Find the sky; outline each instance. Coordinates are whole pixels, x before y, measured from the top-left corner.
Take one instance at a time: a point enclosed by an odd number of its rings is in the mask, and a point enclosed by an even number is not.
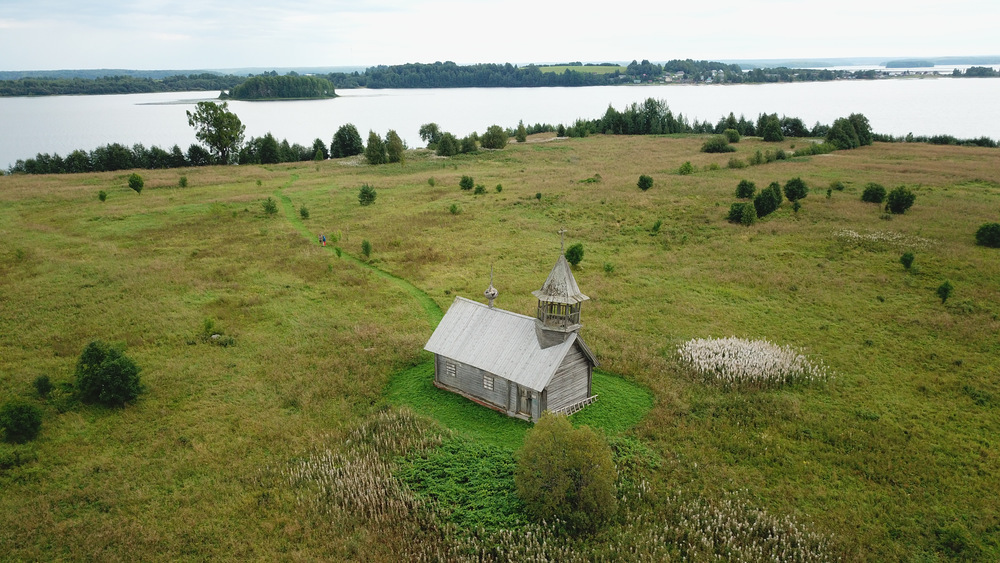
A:
[[[1000,55],[995,26],[1000,19],[1000,3],[995,0],[906,0],[836,0],[832,2],[793,0],[717,0],[676,3],[660,0],[619,0],[608,2],[549,0],[375,0],[227,0],[0,0],[0,70],[41,70],[115,68],[144,70],[270,68],[392,65],[413,62],[453,61],[457,63],[541,63],[687,59],[731,60],[748,59],[812,59],[870,57],[883,58]]]

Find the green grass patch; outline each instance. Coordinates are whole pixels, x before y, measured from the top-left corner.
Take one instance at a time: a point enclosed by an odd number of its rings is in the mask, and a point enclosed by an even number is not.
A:
[[[393,404],[410,406],[417,412],[431,417],[451,429],[483,443],[513,449],[520,448],[523,443],[524,433],[531,427],[530,423],[503,414],[473,402],[457,394],[435,387],[433,383],[434,371],[433,362],[427,362],[406,369],[391,378],[387,391],[387,397]],[[653,397],[649,390],[619,377],[595,370],[592,391],[600,396],[597,402],[570,417],[574,425],[587,425],[602,429],[609,435],[622,433],[636,425],[653,406]]]

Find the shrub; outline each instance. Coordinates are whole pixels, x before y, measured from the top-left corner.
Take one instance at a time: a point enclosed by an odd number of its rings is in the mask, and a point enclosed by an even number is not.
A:
[[[804,181],[797,177],[787,181],[784,187],[784,192],[785,196],[788,200],[793,202],[805,198],[808,193],[808,188]]]
[[[683,175],[689,175],[694,172],[694,168],[690,161],[687,161],[681,165],[678,170],[678,174]]]
[[[653,186],[653,178],[647,175],[640,175],[637,184],[639,188],[643,191],[647,190]]]
[[[605,262],[603,266],[603,269],[606,274],[611,274],[615,271],[615,266],[609,262]]]
[[[577,243],[568,247],[565,252],[565,256],[567,260],[571,265],[576,266],[581,262],[584,255],[584,249],[582,243]]]
[[[876,183],[870,182],[865,185],[861,198],[863,202],[880,204],[884,202],[886,197],[886,191],[885,187]]]
[[[486,193],[486,189],[484,185],[480,184],[479,184],[475,186],[474,194],[477,195],[482,195]]]
[[[436,185],[436,181],[434,177],[429,177],[427,181],[428,185],[432,187],[433,187]]]
[[[277,202],[272,197],[268,197],[265,201],[262,202],[262,208],[265,213],[269,215],[275,215],[278,211]]]
[[[786,152],[781,148],[779,148],[775,150],[774,155],[774,160],[787,160],[788,157]]]
[[[905,269],[909,270],[914,260],[914,256],[913,252],[908,251],[902,254],[899,261],[903,265]]]
[[[310,215],[308,210],[306,206],[302,205],[299,210],[300,216],[303,219],[308,219]]]
[[[43,398],[47,397],[53,388],[50,378],[46,375],[41,375],[36,378],[33,383],[34,386],[38,395]]]
[[[711,137],[704,142],[700,150],[706,153],[718,153],[735,152],[736,148],[731,146],[725,136],[719,135]]]
[[[743,179],[738,184],[735,194],[738,199],[748,199],[753,198],[756,191],[756,187],[754,182]]]
[[[539,192],[538,191],[535,195],[536,200],[539,200],[539,202],[542,198],[542,194]]]
[[[107,192],[103,190],[100,190],[98,194],[98,199],[102,202],[106,201],[107,197]]]
[[[774,182],[754,197],[753,201],[753,205],[756,211],[758,218],[764,217],[777,210],[780,205],[782,200],[780,186]]]
[[[727,167],[731,169],[742,169],[746,167],[747,163],[741,159],[736,157],[731,157],[727,163]]]
[[[133,361],[118,350],[100,341],[93,341],[86,346],[78,361],[75,372],[77,391],[84,402],[97,402],[111,406],[122,405],[136,398],[140,391],[139,369]]]
[[[994,223],[987,223],[980,226],[975,235],[977,245],[993,248],[1000,248],[1000,223]]]
[[[651,229],[651,232],[653,235],[658,234],[661,228],[662,224],[662,220],[658,219],[653,225]]]
[[[365,206],[371,205],[375,202],[377,195],[375,188],[366,183],[364,183],[359,190],[358,198],[360,205]]]
[[[184,188],[188,187],[188,178],[185,176],[180,176],[179,180],[178,181],[178,185],[180,188]]]
[[[452,203],[450,207],[449,208],[449,212],[454,215],[456,215],[460,213],[460,209],[458,205],[456,203]]]
[[[463,175],[460,180],[459,185],[462,190],[469,190],[473,189],[474,185],[474,180],[471,176]]]
[[[936,291],[937,294],[941,299],[942,304],[944,304],[951,294],[953,290],[953,285],[947,280],[939,286]]]
[[[529,514],[538,520],[563,522],[570,531],[595,531],[613,516],[617,509],[617,502],[615,486],[616,474],[610,447],[598,434],[588,427],[574,428],[566,417],[545,413],[535,426],[526,433],[523,446],[517,453],[515,480],[517,492]]]
[[[12,443],[23,443],[35,439],[41,427],[42,413],[40,409],[34,405],[19,399],[12,399],[0,407],[0,427],[3,431],[5,441]]]
[[[502,149],[506,147],[509,139],[505,130],[500,125],[490,125],[480,139],[481,146],[486,149]]]
[[[738,143],[741,138],[740,133],[735,129],[724,129],[723,134],[729,143]]]
[[[834,181],[830,183],[830,188],[837,191],[844,191],[845,187],[845,185],[840,181]]]
[[[732,203],[727,219],[729,222],[741,224],[745,226],[749,226],[756,222],[757,216],[756,208],[753,203],[745,202]]]
[[[915,200],[916,196],[913,192],[904,186],[898,186],[888,194],[886,206],[887,210],[894,214],[903,214],[912,206]]]
[[[366,239],[364,239],[361,244],[362,253],[366,258],[370,258],[372,250],[372,245],[370,241]]]
[[[503,188],[502,184],[497,184],[495,188],[495,190],[497,193],[501,193],[503,189]]]
[[[760,150],[756,150],[755,153],[748,157],[747,162],[750,166],[760,165],[765,163],[765,158],[763,154]]]
[[[144,182],[142,177],[136,173],[132,173],[128,178],[128,183],[129,187],[140,194],[144,186]]]

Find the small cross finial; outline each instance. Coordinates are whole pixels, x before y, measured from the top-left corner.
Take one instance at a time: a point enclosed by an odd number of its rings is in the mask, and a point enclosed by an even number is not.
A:
[[[560,237],[561,253],[564,253],[565,249],[564,248],[564,235],[567,231],[564,227],[557,232],[560,234]]]
[[[494,288],[493,283],[493,268],[491,264],[490,284],[486,291],[485,290],[484,295],[488,300],[489,308],[493,309],[493,301],[498,297],[498,291]]]

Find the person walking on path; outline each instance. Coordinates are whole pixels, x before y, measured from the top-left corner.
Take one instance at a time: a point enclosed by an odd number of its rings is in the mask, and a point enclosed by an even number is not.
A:
[[[326,245],[326,239],[325,234],[321,234],[320,237],[320,241],[323,247],[327,246]]]

